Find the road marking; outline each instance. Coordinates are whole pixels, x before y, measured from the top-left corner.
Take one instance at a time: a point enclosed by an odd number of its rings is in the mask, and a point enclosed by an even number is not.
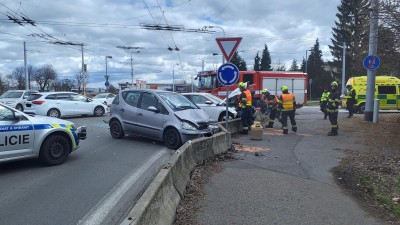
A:
[[[107,217],[110,212],[127,192],[131,186],[133,186],[136,181],[160,158],[167,153],[167,149],[165,149],[155,154],[133,173],[124,178],[124,180],[120,182],[100,201],[87,213],[83,219],[79,221],[78,225],[94,225],[101,224],[103,220]]]

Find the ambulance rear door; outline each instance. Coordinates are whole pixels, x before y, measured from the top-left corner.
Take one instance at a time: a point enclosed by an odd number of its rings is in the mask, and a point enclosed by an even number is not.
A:
[[[397,109],[398,104],[397,89],[396,85],[392,84],[394,85],[378,85],[378,94],[377,96],[380,101],[380,109]]]

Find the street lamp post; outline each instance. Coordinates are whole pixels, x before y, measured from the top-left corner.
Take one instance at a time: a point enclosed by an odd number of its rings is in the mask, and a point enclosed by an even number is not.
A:
[[[106,81],[105,84],[106,88],[106,92],[108,91],[109,83],[108,79],[109,81],[109,78],[107,68],[107,60],[108,58],[112,59],[112,56],[105,56],[106,73],[105,77]]]
[[[223,37],[225,37],[225,33],[224,29],[220,26],[208,26],[208,28],[217,28],[221,29],[223,33]],[[226,63],[225,62],[225,59],[223,53],[222,55],[222,64]]]
[[[173,65],[173,86],[172,91],[175,92],[175,80],[174,69],[176,65],[180,65],[181,64],[177,63]]]

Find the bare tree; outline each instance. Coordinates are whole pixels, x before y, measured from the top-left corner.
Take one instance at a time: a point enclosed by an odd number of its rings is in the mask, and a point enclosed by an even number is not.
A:
[[[88,82],[89,76],[89,73],[86,72],[82,73],[81,71],[77,73],[74,77],[76,82],[75,81],[75,86],[78,90],[78,91],[80,94],[82,90],[83,92],[83,86],[84,82],[87,86]]]
[[[25,88],[25,82],[24,67],[18,67],[14,69],[10,74],[6,75],[6,80],[8,81],[9,85],[20,90],[24,90]]]
[[[40,91],[44,91],[49,88],[50,85],[55,81],[56,81],[57,77],[56,71],[54,69],[51,65],[44,65],[35,71],[33,78],[39,86]]]
[[[1,94],[6,91],[6,86],[4,82],[1,73],[0,76],[0,94]]]
[[[52,87],[53,87],[55,91],[70,91],[76,86],[76,82],[74,80],[70,79],[58,79],[52,83]]]
[[[380,20],[383,26],[387,27],[388,28],[394,32],[396,37],[397,37],[396,44],[397,42],[397,48],[399,51],[400,45],[400,0],[380,0]]]

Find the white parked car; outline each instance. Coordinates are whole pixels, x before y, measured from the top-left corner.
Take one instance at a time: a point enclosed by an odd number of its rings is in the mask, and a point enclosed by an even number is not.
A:
[[[201,108],[205,110],[205,112],[209,115],[212,120],[220,122],[225,121],[226,115],[226,107],[223,100],[209,93],[182,93],[183,95],[194,103]],[[229,119],[233,119],[237,117],[237,111],[233,108],[229,107],[228,110],[228,117]]]
[[[20,111],[24,111],[26,101],[30,95],[30,94],[35,93],[37,93],[37,91],[17,90],[11,90],[7,91],[0,96],[0,103],[2,103],[8,106],[16,109]]]
[[[101,93],[97,95],[92,99],[95,101],[99,101],[107,105],[107,106],[111,106],[112,103],[116,95],[111,93]]]
[[[87,115],[102,116],[106,112],[108,108],[105,104],[101,102],[95,101],[85,96],[72,92],[48,92],[44,93],[40,93],[32,94],[28,99],[25,112],[28,114],[42,115],[59,118],[66,116]]]

